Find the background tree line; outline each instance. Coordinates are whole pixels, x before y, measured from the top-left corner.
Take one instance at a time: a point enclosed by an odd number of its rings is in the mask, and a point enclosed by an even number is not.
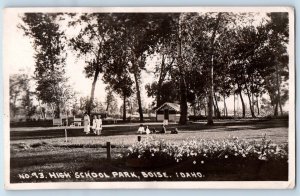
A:
[[[86,102],[86,110],[89,114],[95,106],[95,87],[100,78],[109,86],[108,95],[114,92],[122,98],[123,117],[125,121],[129,97],[136,96],[140,121],[144,121],[143,116],[144,111],[141,94],[142,82],[141,73],[148,70],[149,59],[157,57],[153,79],[152,83],[145,86],[148,95],[155,98],[154,107],[158,107],[165,102],[180,102],[180,124],[187,124],[188,104],[195,110],[205,109],[208,124],[213,124],[213,116],[219,117],[228,115],[226,99],[233,95],[238,96],[242,104],[243,118],[246,114],[246,109],[249,109],[252,117],[259,115],[262,103],[271,107],[275,116],[283,114],[282,107],[288,99],[288,62],[287,45],[289,40],[288,23],[288,13],[268,13],[260,23],[256,23],[257,14],[251,13],[208,12],[210,13],[85,13],[81,14],[65,13],[27,13],[22,16],[23,23],[19,26],[24,30],[25,35],[32,38],[32,44],[35,50],[35,66],[34,79],[37,83],[35,91],[38,100],[44,103],[55,105],[56,116],[59,116],[65,103],[74,96],[65,76],[65,63],[67,51],[75,53],[79,59],[85,59],[84,70],[86,77],[93,80],[90,96]],[[65,35],[67,28],[76,29],[71,35]],[[223,101],[223,113],[222,115],[219,104]],[[245,108],[245,98],[249,104],[249,108]]]

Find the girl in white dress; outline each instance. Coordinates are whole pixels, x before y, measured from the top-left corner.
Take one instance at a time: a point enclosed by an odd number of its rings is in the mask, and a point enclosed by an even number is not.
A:
[[[85,113],[84,118],[84,132],[87,134],[89,134],[90,130],[90,119],[87,113]]]
[[[97,117],[98,116],[94,115],[92,125],[92,129],[94,134],[96,134],[96,127],[97,121]]]
[[[96,121],[96,134],[99,135],[101,134],[102,128],[102,122],[101,115],[99,115],[97,120]]]
[[[145,132],[146,134],[150,134],[151,132],[148,126],[146,126]]]

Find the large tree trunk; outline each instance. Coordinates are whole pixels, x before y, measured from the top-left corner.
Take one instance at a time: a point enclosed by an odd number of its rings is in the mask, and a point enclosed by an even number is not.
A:
[[[138,104],[139,110],[138,108],[140,118],[140,122],[141,122],[145,121],[143,119],[143,112],[141,100],[140,90],[139,81],[139,73],[138,71],[134,71],[134,76],[136,87],[136,92]]]
[[[56,118],[60,118],[60,112],[61,114],[60,107],[60,103],[58,102],[56,102],[55,105],[56,106],[55,115]]]
[[[242,117],[245,118],[245,105],[242,95],[241,89],[240,88],[239,93],[242,105]]]
[[[214,91],[213,86],[213,65],[211,65],[210,68],[210,78],[209,82],[210,81],[208,93],[208,107],[207,124],[209,125],[213,125],[213,104],[214,106],[213,101],[213,89]],[[212,60],[213,62],[213,59]]]
[[[208,125],[212,125],[213,123],[213,98],[214,92],[213,85],[214,87],[213,78],[213,68],[214,66],[213,59],[214,41],[215,43],[216,32],[218,28],[221,17],[221,11],[218,15],[213,31],[212,36],[210,42],[211,63],[210,68],[210,79],[209,77],[210,82],[209,93],[208,108],[208,112],[207,123]]]
[[[123,96],[123,120],[125,123],[126,119],[126,96]]]
[[[179,124],[183,125],[187,123],[187,108],[188,110],[187,103],[187,90],[184,72],[183,67],[182,56],[182,52],[181,27],[180,17],[179,15],[178,22],[178,39],[177,48],[178,52],[177,61],[179,69],[180,79],[180,117]]]
[[[214,93],[215,107],[215,116],[218,118],[220,118],[220,111],[218,105],[218,103],[215,92]]]
[[[278,102],[277,100],[274,108],[274,116],[278,116]]]
[[[188,110],[187,103],[187,97],[186,82],[184,77],[181,73],[180,79],[181,77],[180,86],[180,117],[179,124],[184,125],[187,123],[187,108]]]
[[[254,119],[255,117],[254,110],[252,101],[251,100],[251,96],[248,92],[247,94],[249,102],[249,104],[251,115]]]
[[[94,100],[94,94],[97,80],[100,72],[98,68],[95,71],[94,78],[92,83],[91,94],[87,109],[87,111],[86,111],[90,117],[91,113],[92,107]]]

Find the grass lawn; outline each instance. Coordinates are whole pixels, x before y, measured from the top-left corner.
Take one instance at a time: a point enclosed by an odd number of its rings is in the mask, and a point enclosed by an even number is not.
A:
[[[39,179],[34,178],[26,179],[20,179],[19,174],[37,172],[49,173],[53,171],[60,172],[70,171],[73,175],[76,171],[94,171],[98,172],[129,171],[136,171],[136,169],[128,167],[121,162],[114,161],[114,158],[128,146],[137,141],[137,137],[136,132],[139,124],[132,124],[121,126],[110,126],[104,127],[102,136],[85,135],[82,128],[78,128],[68,129],[68,142],[65,142],[64,133],[64,129],[58,128],[44,128],[32,130],[25,128],[11,129],[11,182],[56,181],[95,181],[112,180],[111,178],[82,178],[76,179],[70,178],[65,179],[57,178]],[[164,134],[142,135],[142,139],[148,137],[152,137],[176,143],[188,138],[222,140],[233,136],[241,139],[250,140],[260,140],[265,133],[267,138],[278,144],[283,144],[288,142],[288,119],[274,119],[272,120],[242,120],[238,121],[230,120],[216,122],[214,126],[206,126],[204,122],[194,123],[185,126],[173,125],[168,125],[167,130],[178,128],[180,134]],[[186,166],[179,167],[172,165],[157,168],[157,171],[169,171],[185,170]],[[106,150],[105,146],[108,141],[112,143],[112,162],[106,161]],[[214,176],[218,174],[212,174],[204,180],[227,180],[232,178],[227,175]],[[243,175],[233,172],[234,177],[231,179],[238,179]],[[149,124],[151,128],[155,128],[159,130],[160,125],[154,124]],[[257,179],[257,176],[248,176],[246,180]],[[113,180],[129,180],[126,178],[116,178]],[[139,180],[141,179],[130,178],[130,180]]]

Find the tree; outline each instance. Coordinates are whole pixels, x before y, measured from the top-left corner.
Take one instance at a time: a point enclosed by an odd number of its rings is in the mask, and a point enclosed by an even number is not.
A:
[[[112,15],[115,19],[115,27],[121,34],[121,39],[118,43],[120,47],[121,47],[126,51],[125,55],[128,60],[129,71],[133,76],[135,84],[136,95],[139,108],[139,114],[141,123],[143,120],[143,113],[141,95],[140,89],[141,77],[141,71],[145,70],[146,60],[147,56],[154,53],[154,47],[162,35],[163,30],[163,26],[165,19],[165,15],[161,14],[137,13],[127,13],[125,14],[117,13]]]
[[[106,92],[107,92],[105,100],[106,108],[106,110],[105,108],[107,114],[111,115],[116,114],[118,106],[117,101],[114,94],[113,89],[109,87],[106,87]]]
[[[83,13],[85,14],[73,15],[70,16],[73,18],[68,24],[72,27],[78,27],[78,24],[80,29],[77,35],[69,40],[69,44],[77,53],[77,58],[84,58],[86,64],[84,68],[85,73],[87,78],[92,78],[93,80],[91,90],[90,99],[87,106],[86,110],[89,115],[91,113],[92,107],[94,100],[94,94],[97,82],[99,75],[105,71],[105,68],[108,64],[107,60],[109,57],[106,52],[105,47],[106,42],[110,39],[111,27],[111,19],[110,14],[104,13]]]
[[[129,74],[128,65],[126,61],[126,57],[124,57],[123,52],[123,50],[117,47],[111,47],[112,53],[119,54],[114,58],[103,77],[104,82],[110,85],[110,88],[113,90],[122,97],[123,101],[123,121],[126,121],[126,103],[128,98],[134,93],[133,86],[133,82]],[[116,43],[118,42],[113,42]]]
[[[161,97],[159,99],[159,101],[160,105],[158,105],[154,104],[159,107],[162,104],[166,102],[178,102],[179,100],[179,93],[177,88],[178,86],[177,82],[173,80],[167,80],[160,84],[160,85],[156,82],[151,83],[153,84],[147,84],[145,87],[147,91],[147,96],[150,97],[155,97],[157,101],[158,100],[157,96]],[[160,91],[159,93],[157,92]]]
[[[278,116],[278,107],[280,110],[280,114],[283,115],[282,106],[287,100],[288,94],[288,89],[283,87],[288,87],[285,83],[288,79],[289,74],[288,73],[288,56],[286,46],[288,42],[289,35],[288,24],[289,20],[288,17],[288,13],[269,13],[268,15],[270,19],[266,25],[269,41],[269,46],[274,56],[273,56],[275,68],[274,72],[268,76],[269,83],[266,87],[268,91],[270,96],[271,102],[274,108],[274,116]]]
[[[24,23],[18,26],[24,30],[25,35],[33,39],[32,43],[36,53],[34,57],[35,59],[35,73],[34,78],[36,81],[36,94],[38,99],[50,104],[54,103],[56,106],[56,112],[55,116],[60,118],[61,108],[60,108],[63,98],[67,80],[64,75],[65,73],[65,43],[64,45],[65,36],[63,32],[57,23],[58,18],[62,14],[56,13],[47,14],[39,13],[25,13],[22,19]]]
[[[32,93],[29,88],[29,78],[27,74],[14,74],[9,77],[9,84],[10,104],[10,110],[13,118],[21,108],[25,110],[25,114],[28,118],[32,116],[35,110],[33,105],[31,95],[32,97]]]

